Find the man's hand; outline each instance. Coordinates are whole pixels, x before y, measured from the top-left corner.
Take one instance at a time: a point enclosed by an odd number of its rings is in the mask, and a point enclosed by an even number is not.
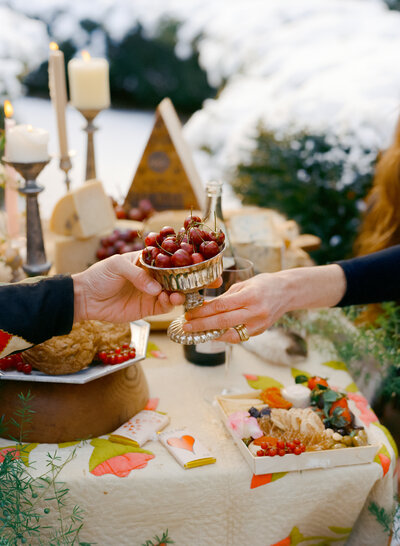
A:
[[[133,252],[121,255],[116,255],[95,264],[84,272],[73,275],[74,287],[74,321],[93,319],[118,323],[131,321],[147,316],[169,312],[174,306],[183,304],[185,299],[184,294],[174,293],[170,294],[162,290],[161,285],[157,282],[144,270],[136,265],[141,252]]]

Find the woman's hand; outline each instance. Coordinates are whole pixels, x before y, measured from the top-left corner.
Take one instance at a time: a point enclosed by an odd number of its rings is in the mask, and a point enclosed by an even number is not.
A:
[[[346,280],[342,268],[338,265],[333,265],[293,269],[274,273],[268,273],[260,274],[248,280],[235,284],[224,294],[198,308],[189,311],[185,314],[188,321],[183,327],[186,332],[193,332],[214,329],[229,329],[219,340],[235,343],[240,342],[239,334],[233,327],[244,324],[250,336],[258,335],[268,328],[286,312],[291,310],[335,306],[342,298],[346,289]]]
[[[174,306],[183,304],[185,299],[183,294],[174,293],[170,294],[162,290],[161,285],[157,282],[143,269],[136,265],[141,252],[133,252],[121,255],[117,255],[97,263],[85,271],[72,276],[74,283],[74,321],[78,321],[92,319],[113,322],[127,322],[151,315],[169,312]]]

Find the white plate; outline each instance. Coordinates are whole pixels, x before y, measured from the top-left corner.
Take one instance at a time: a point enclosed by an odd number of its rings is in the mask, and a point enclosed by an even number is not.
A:
[[[131,322],[131,342],[136,350],[136,357],[120,364],[112,365],[107,365],[99,364],[93,365],[72,374],[60,375],[51,375],[38,371],[34,370],[29,374],[24,374],[15,370],[7,370],[0,375],[0,380],[9,380],[54,383],[83,384],[107,375],[127,367],[145,358],[146,354],[148,340],[150,327],[149,323],[143,320]]]

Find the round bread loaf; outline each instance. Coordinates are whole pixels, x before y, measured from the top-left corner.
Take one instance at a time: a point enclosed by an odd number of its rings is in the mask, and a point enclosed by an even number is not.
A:
[[[51,375],[71,374],[86,368],[93,360],[97,352],[111,350],[124,343],[129,343],[131,335],[129,323],[118,324],[96,321],[83,321],[73,325],[71,332],[67,335],[54,337],[25,351],[23,355],[24,360],[32,365],[35,369]]]

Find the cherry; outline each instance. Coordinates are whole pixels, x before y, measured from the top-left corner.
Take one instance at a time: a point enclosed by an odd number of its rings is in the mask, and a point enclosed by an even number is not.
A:
[[[223,231],[221,230],[216,231],[218,232],[210,232],[209,235],[210,240],[215,241],[218,245],[222,245],[224,243],[225,239],[225,235]]]
[[[115,214],[118,219],[125,219],[126,217],[126,213],[122,205],[117,205],[114,209]]]
[[[27,375],[31,373],[32,372],[32,368],[31,364],[27,363],[23,365],[23,370],[22,368],[23,373]]]
[[[203,241],[209,241],[211,240],[210,233],[205,230],[201,230],[201,234]]]
[[[127,241],[132,241],[139,237],[139,232],[136,230],[129,229],[122,233],[127,233]],[[121,238],[123,238],[122,235]]]
[[[165,226],[160,230],[160,234],[163,238],[164,239],[169,236],[171,235],[174,236],[176,235],[175,232],[174,228],[170,226]]]
[[[204,259],[209,259],[217,255],[220,251],[218,246],[216,242],[214,241],[205,241],[200,245],[199,249],[200,253],[206,258]]]
[[[128,215],[129,219],[137,221],[142,221],[145,217],[145,215],[143,211],[138,208],[134,208],[136,207],[129,209]]]
[[[285,442],[281,440],[278,440],[276,445],[278,449],[284,449],[285,447]]]
[[[171,258],[171,262],[174,268],[175,267],[182,267],[187,266],[192,264],[192,259],[189,253],[182,249],[180,249],[175,252]]]
[[[145,217],[147,217],[151,215],[154,211],[153,205],[149,199],[142,199],[141,201],[140,199],[138,206],[141,211],[145,214]]]
[[[161,268],[169,268],[173,266],[172,263],[172,259],[170,256],[160,253],[156,256],[155,261],[155,266]]]
[[[269,449],[269,456],[273,457],[277,455],[278,453],[277,449],[273,447]]]
[[[146,246],[156,246],[157,244],[156,240],[157,240],[158,233],[152,232],[151,232],[146,236],[144,241]]]
[[[189,215],[184,221],[184,226],[185,230],[191,225],[201,224],[201,220],[202,219],[197,216],[195,216]]]
[[[106,258],[107,256],[107,252],[106,248],[102,247],[98,249],[96,253],[96,256],[98,260],[102,260]]]
[[[137,241],[126,246],[130,246],[130,250],[128,251],[135,251],[142,250],[144,245],[143,244],[141,241]]]
[[[142,255],[143,259],[146,264],[151,265],[153,261],[154,260],[155,260],[157,256],[160,252],[160,249],[156,247],[152,246],[148,246],[148,247],[144,249]]]
[[[111,246],[115,245],[116,242],[119,238],[119,234],[115,231],[107,237],[107,240],[108,244],[104,246]]]
[[[278,449],[277,452],[279,456],[284,456],[286,453],[285,449]]]
[[[195,264],[203,262],[205,260],[204,256],[200,253],[193,253],[191,257],[192,257],[192,261],[194,265]]]
[[[180,245],[180,248],[184,250],[189,254],[193,254],[194,250],[194,248],[192,244],[186,242],[182,242]]]
[[[170,254],[174,254],[179,248],[179,246],[177,242],[176,241],[176,237],[168,237],[166,238],[165,238],[161,246],[161,248]]]
[[[200,229],[196,228],[190,228],[188,232],[188,237],[191,243],[196,246],[200,246],[204,240],[202,236],[202,232]]]
[[[134,348],[132,348],[128,353],[129,358],[132,359],[136,357],[136,352]]]
[[[117,240],[114,246],[114,247],[118,253],[119,252],[120,254],[124,252],[120,251],[126,246],[126,243],[122,240]]]
[[[261,457],[259,456],[264,456],[264,454],[263,450],[259,450],[256,452],[257,456]]]
[[[301,448],[299,446],[295,446],[294,450],[293,448],[293,453],[296,455],[300,455],[302,452]]]

